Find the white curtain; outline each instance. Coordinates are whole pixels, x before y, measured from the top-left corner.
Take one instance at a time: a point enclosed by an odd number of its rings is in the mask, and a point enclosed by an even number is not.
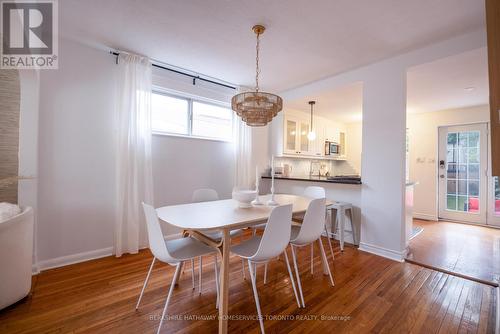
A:
[[[119,71],[117,85],[118,85],[117,118],[117,163],[116,167],[117,177],[117,219],[115,229],[115,253],[117,257],[125,253],[137,253],[140,247],[145,246],[146,236],[145,221],[142,209],[141,202],[153,204],[153,193],[151,147],[151,89],[152,83],[151,64],[148,59],[140,56],[120,53],[118,60]]]
[[[239,188],[252,189],[254,181],[255,169],[252,170],[252,129],[243,122],[239,116],[235,115],[234,118],[234,149],[235,166],[234,177],[234,187]]]

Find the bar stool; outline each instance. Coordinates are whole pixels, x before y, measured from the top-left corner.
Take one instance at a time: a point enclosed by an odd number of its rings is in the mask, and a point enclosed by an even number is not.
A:
[[[340,202],[336,201],[327,208],[331,210],[331,214],[332,232],[334,236],[338,236],[340,243],[340,248],[342,252],[344,250],[345,232],[352,234],[354,244],[357,244],[357,236],[354,225],[353,220],[353,209],[352,204],[345,202]],[[349,216],[349,220],[351,227],[351,231],[345,231],[345,223],[347,214]],[[337,233],[337,229],[340,231]]]

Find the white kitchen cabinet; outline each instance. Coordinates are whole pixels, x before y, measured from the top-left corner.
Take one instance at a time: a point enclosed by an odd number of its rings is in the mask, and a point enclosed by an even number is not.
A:
[[[313,130],[316,134],[316,139],[312,141],[308,140],[307,135],[310,130],[310,116],[308,113],[295,111],[284,111],[279,113],[271,123],[270,129],[272,155],[282,156],[340,160],[345,160],[345,143],[346,133],[338,124],[322,117],[315,116],[313,120]],[[341,144],[341,156],[325,156],[325,140],[336,142]]]
[[[284,134],[283,142],[284,146],[283,151],[284,154],[295,155],[312,155],[313,153],[311,142],[308,140],[307,135],[309,131],[310,127],[310,122],[304,118],[298,117],[294,115],[284,114],[284,129],[283,136]]]

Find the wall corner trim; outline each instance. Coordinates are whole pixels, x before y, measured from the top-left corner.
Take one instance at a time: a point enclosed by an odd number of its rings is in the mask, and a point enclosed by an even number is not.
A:
[[[378,246],[361,242],[359,248],[359,250],[366,252],[383,257],[399,262],[404,262],[405,255],[405,251],[400,252],[392,250]]]

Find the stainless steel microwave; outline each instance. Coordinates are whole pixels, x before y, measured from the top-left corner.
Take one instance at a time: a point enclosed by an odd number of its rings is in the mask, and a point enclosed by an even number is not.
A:
[[[338,143],[329,141],[325,141],[325,155],[340,155],[340,146]]]

